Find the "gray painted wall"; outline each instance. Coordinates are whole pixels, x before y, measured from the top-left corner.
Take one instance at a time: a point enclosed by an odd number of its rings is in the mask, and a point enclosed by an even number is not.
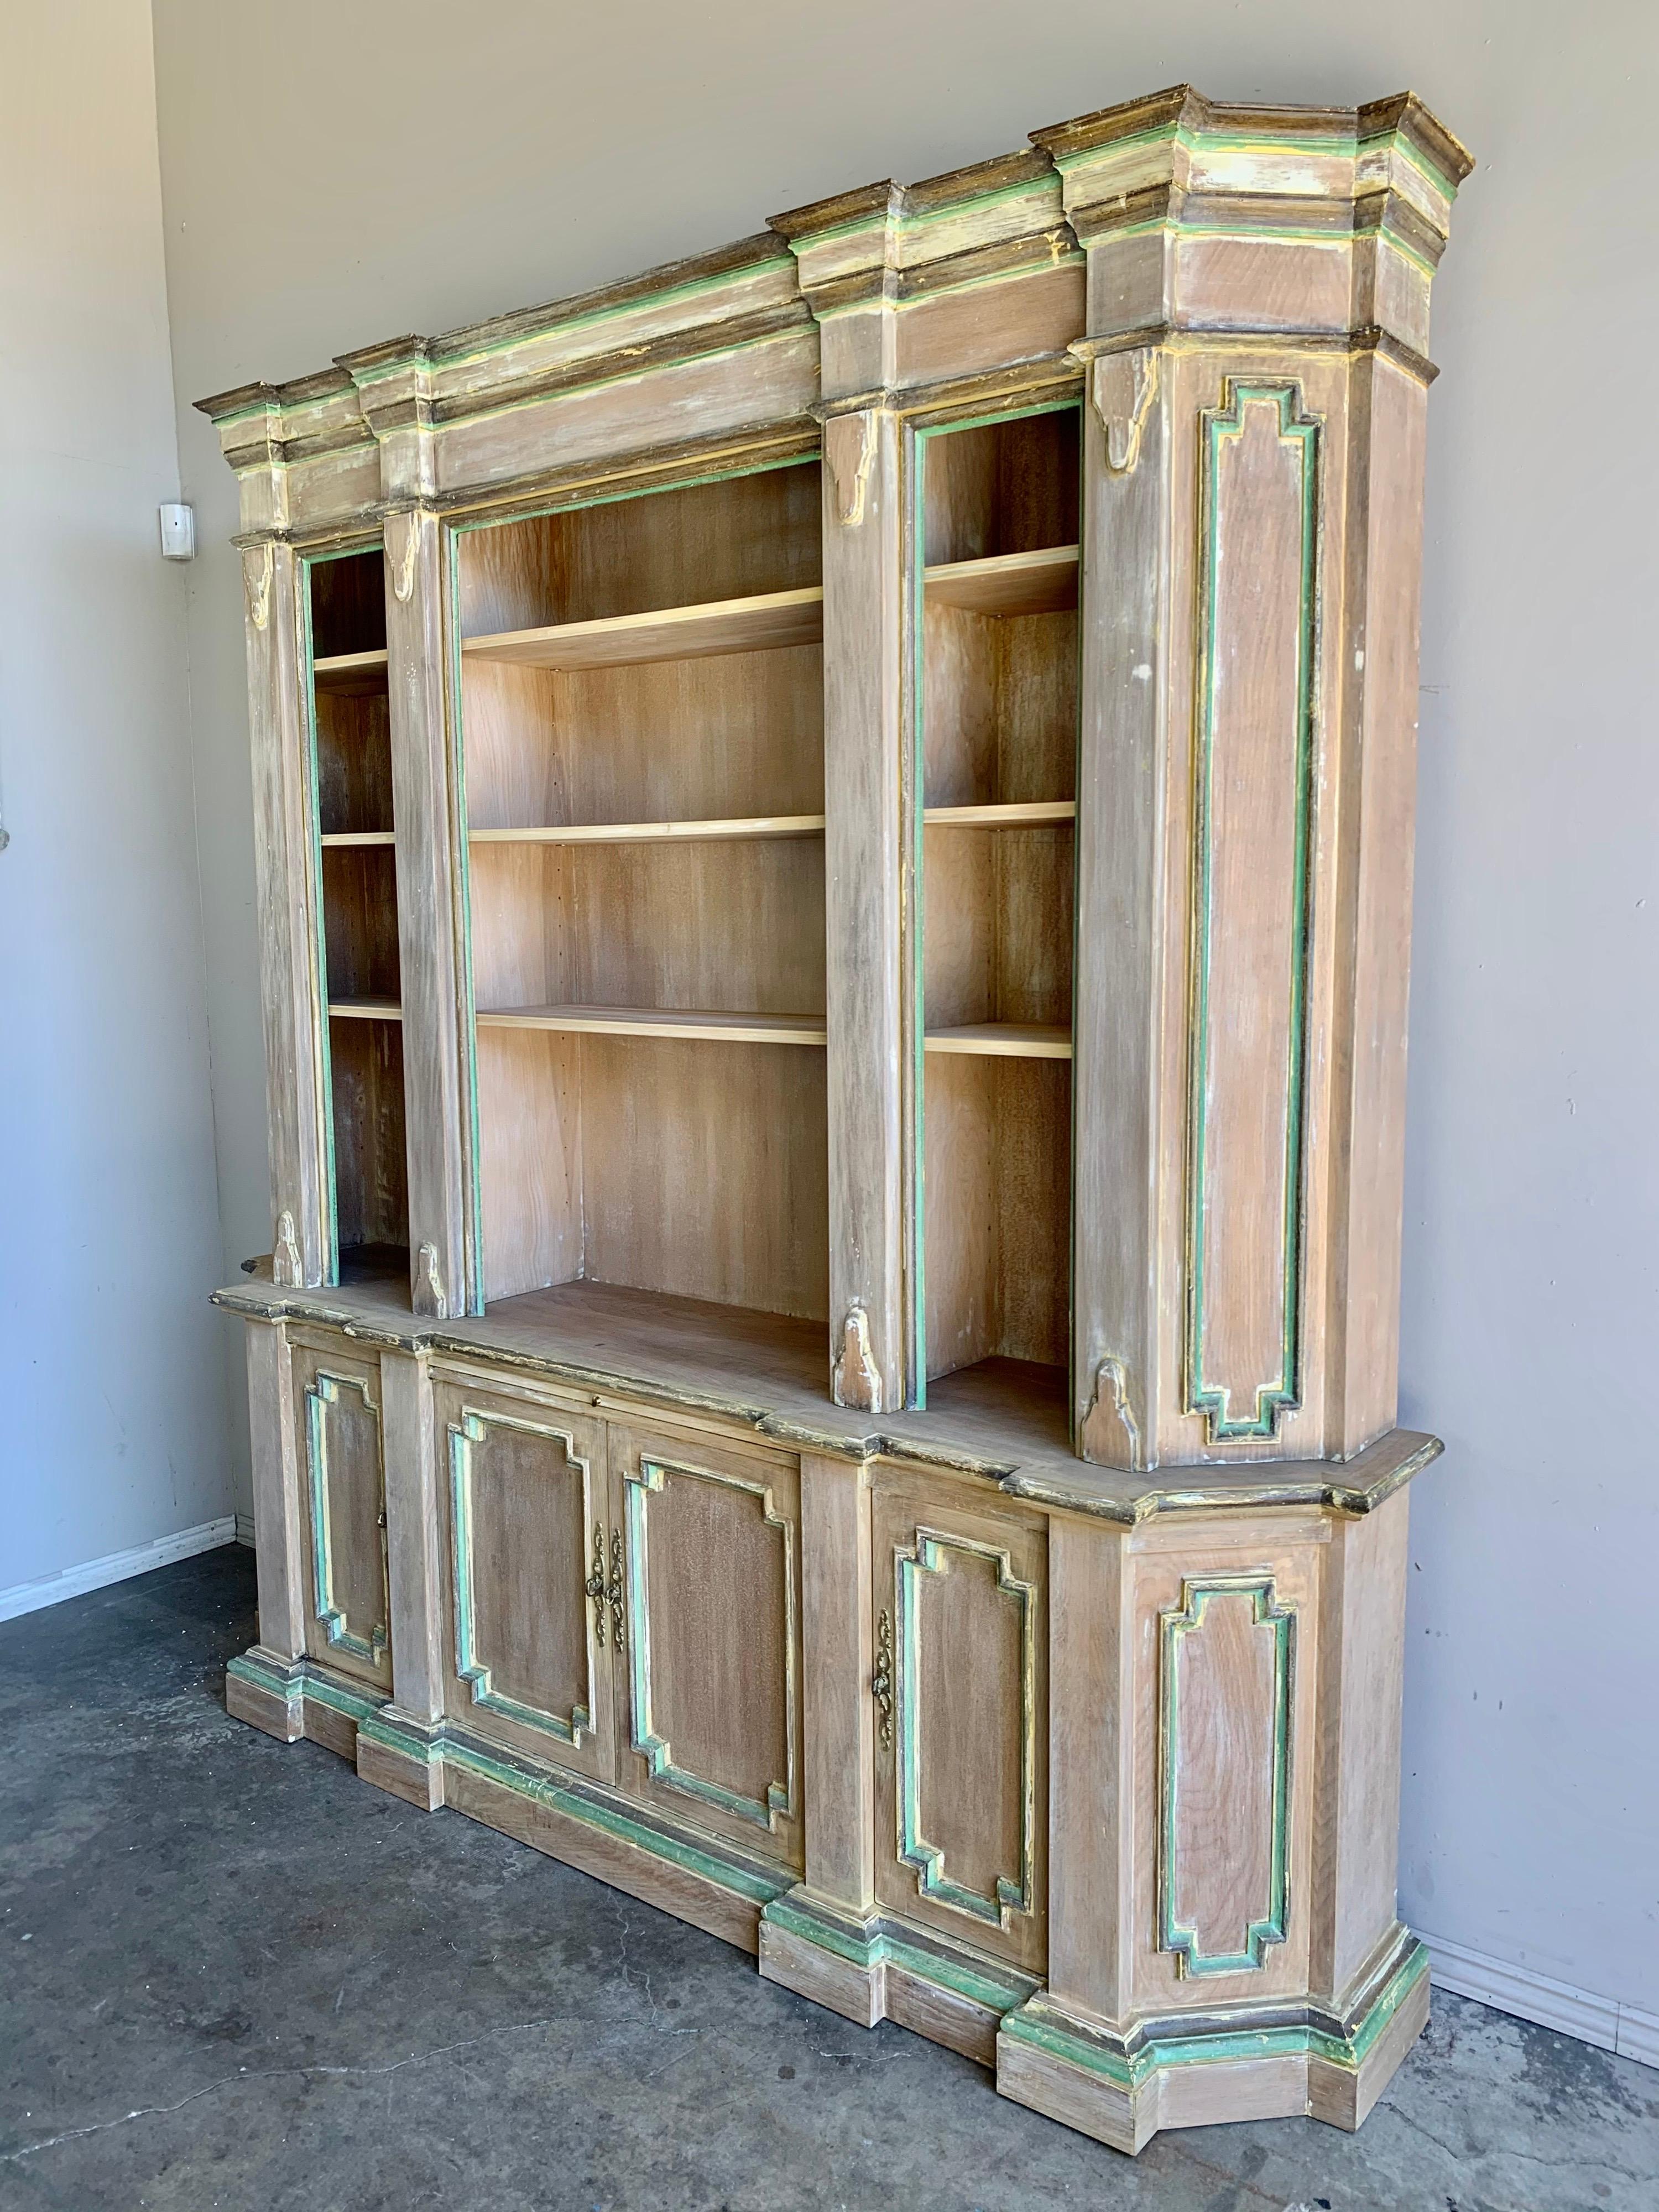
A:
[[[83,0],[74,9],[9,8],[0,25],[0,790],[10,844],[0,855],[0,1593],[227,1515],[231,1510],[221,1326],[205,1303],[220,1270],[181,574],[160,559],[155,505],[179,494],[148,0]]]
[[[232,483],[189,399],[251,378],[298,375],[354,345],[561,295],[757,229],[768,212],[882,175],[920,178],[1019,143],[1026,129],[1187,78],[1216,96],[1350,102],[1413,86],[1479,153],[1437,284],[1423,659],[1421,818],[1406,1249],[1403,1419],[1443,1432],[1449,1454],[1417,1490],[1407,1698],[1402,1904],[1418,1926],[1604,1996],[1659,2011],[1657,1609],[1650,1597],[1659,1489],[1647,1400],[1654,1389],[1659,762],[1649,654],[1655,599],[1652,442],[1639,433],[1659,317],[1659,228],[1644,149],[1659,88],[1659,12],[1637,0],[1399,0],[1387,11],[1227,0],[1054,0],[1032,9],[965,0],[854,0],[809,12],[728,0],[607,9],[508,0],[465,11],[429,0],[290,0],[281,16],[225,0],[155,0],[167,256],[183,465],[209,550],[191,576],[192,706],[227,1261],[268,1241],[248,786]]]

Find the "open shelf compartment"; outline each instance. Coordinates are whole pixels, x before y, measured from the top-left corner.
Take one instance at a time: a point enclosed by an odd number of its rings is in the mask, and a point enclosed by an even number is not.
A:
[[[925,1404],[927,1382],[994,1359],[1022,1360],[1063,1374],[1069,1350],[1073,953],[1079,641],[1079,419],[1075,405],[921,432],[915,447],[917,913],[915,957],[916,1389]]]
[[[378,1267],[409,1245],[405,1107],[383,557],[378,546],[365,551],[307,562],[307,605],[319,854],[320,980],[326,1009],[326,1075],[332,1191],[334,1280],[350,1279],[371,1257]]]
[[[814,460],[471,528],[457,533],[455,578],[465,783],[480,1255],[475,1304],[583,1279],[822,1322],[828,1318],[820,471]]]

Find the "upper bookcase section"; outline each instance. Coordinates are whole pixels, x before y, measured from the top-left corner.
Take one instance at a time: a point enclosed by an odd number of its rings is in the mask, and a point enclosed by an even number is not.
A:
[[[817,447],[822,414],[889,398],[913,407],[1000,372],[1015,394],[1099,354],[1178,330],[1312,338],[1386,352],[1410,374],[1428,378],[1429,283],[1446,240],[1450,206],[1471,157],[1411,94],[1342,109],[1222,105],[1182,87],[1031,133],[1029,148],[913,186],[883,181],[779,215],[763,234],[600,290],[428,339],[406,336],[345,355],[324,371],[283,385],[251,384],[201,402],[240,482],[242,532],[306,542],[371,527],[389,507],[465,507],[598,484],[625,469],[631,489],[741,447],[749,467],[769,440],[780,459]],[[1133,435],[1133,393],[1118,437]]]

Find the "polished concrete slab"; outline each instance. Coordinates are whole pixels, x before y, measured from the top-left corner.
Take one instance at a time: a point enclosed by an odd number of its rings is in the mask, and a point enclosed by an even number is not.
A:
[[[1659,2203],[1659,2074],[1437,1992],[1431,2027],[1358,2136],[1296,2120],[1162,2136],[1133,2163],[996,2096],[983,2070],[888,2025],[866,2034],[759,1978],[744,1956],[449,1811],[425,1816],[362,1785],[343,1762],[312,1745],[279,1746],[225,1716],[222,1666],[254,1638],[252,1556],[232,1547],[0,1627],[0,2207],[314,2212],[465,2208],[465,2212],[797,2212],[797,2208],[1003,2212],[1038,2206],[1183,2212],[1651,2212]]]

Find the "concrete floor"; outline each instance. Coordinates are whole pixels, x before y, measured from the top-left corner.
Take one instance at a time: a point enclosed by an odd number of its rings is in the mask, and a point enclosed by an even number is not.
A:
[[[981,2212],[1067,2205],[1151,2212],[1653,2212],[1659,2201],[1659,2074],[1437,1992],[1431,2027],[1358,2137],[1294,2120],[1160,2136],[1135,2162],[997,2098],[980,2068],[887,2025],[867,2035],[757,1978],[746,1957],[449,1811],[424,1816],[360,1784],[344,1763],[310,1744],[282,1747],[224,1714],[222,1666],[254,1638],[252,1557],[232,1547],[0,1627],[0,2207],[405,2212],[441,2205],[476,2212],[794,2212],[801,2207]]]

